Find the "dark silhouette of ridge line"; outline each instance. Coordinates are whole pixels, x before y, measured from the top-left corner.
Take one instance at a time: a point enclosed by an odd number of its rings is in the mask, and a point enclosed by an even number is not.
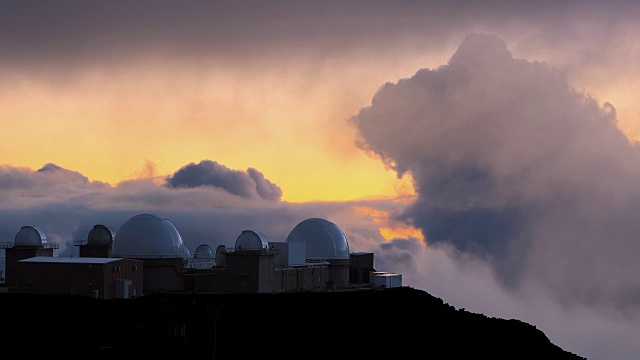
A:
[[[4,309],[1,337],[6,351],[13,350],[28,356],[46,356],[65,359],[132,359],[149,358],[185,360],[196,359],[247,359],[259,356],[277,359],[336,359],[343,358],[366,359],[565,359],[570,360],[585,359],[552,343],[543,332],[532,325],[515,319],[501,319],[457,309],[425,291],[404,286],[395,288],[369,288],[334,291],[313,291],[278,293],[155,293],[132,299],[101,300],[74,295],[42,295],[18,293],[0,293],[0,300]],[[31,340],[38,346],[18,346]]]

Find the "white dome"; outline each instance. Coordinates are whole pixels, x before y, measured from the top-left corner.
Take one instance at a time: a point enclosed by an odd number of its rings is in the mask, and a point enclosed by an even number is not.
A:
[[[296,225],[287,238],[287,242],[306,242],[306,258],[314,260],[333,259],[349,259],[349,249],[347,240],[341,229],[333,223],[320,218],[312,218],[303,221]]]
[[[115,231],[109,227],[101,224],[96,224],[89,233],[87,241],[88,244],[112,244],[115,236]]]
[[[115,257],[134,258],[156,258],[160,257],[169,258],[183,258],[186,254],[182,238],[175,226],[167,219],[162,218],[154,214],[139,214],[126,221],[119,229],[115,237],[113,247],[113,253]]]
[[[194,258],[213,258],[214,256],[212,248],[209,245],[205,244],[200,244],[196,249],[194,254]]]
[[[16,235],[14,241],[14,246],[41,246],[47,243],[46,235],[44,233],[40,228],[32,226],[22,226],[20,231]]]
[[[241,250],[259,250],[263,249],[268,251],[268,241],[264,235],[258,231],[252,230],[243,230],[240,236],[236,240],[235,247],[236,251]]]

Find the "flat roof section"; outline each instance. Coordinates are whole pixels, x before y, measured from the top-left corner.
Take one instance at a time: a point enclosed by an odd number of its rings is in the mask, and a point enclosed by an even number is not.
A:
[[[122,258],[103,258],[81,257],[55,257],[39,256],[30,258],[17,261],[20,262],[45,263],[66,263],[97,264],[101,264],[110,263],[116,261],[124,259]]]

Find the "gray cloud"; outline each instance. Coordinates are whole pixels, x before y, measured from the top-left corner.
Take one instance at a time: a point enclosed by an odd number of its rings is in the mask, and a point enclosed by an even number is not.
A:
[[[640,250],[640,243],[636,240],[640,227],[635,219],[640,207],[640,192],[635,185],[640,181],[640,154],[616,126],[616,112],[611,104],[600,105],[596,99],[571,87],[562,72],[544,63],[514,59],[503,41],[496,36],[474,33],[466,38],[446,65],[433,70],[422,69],[409,78],[386,84],[373,97],[371,105],[361,110],[352,120],[361,137],[359,145],[401,174],[408,172],[413,176],[419,197],[400,217],[422,229],[428,244],[447,243],[464,253],[471,254],[490,263],[502,284],[515,289],[531,281],[551,292],[565,304],[581,303],[590,306],[613,307],[631,314],[640,310],[640,280],[632,274],[640,273],[640,266],[635,256]]]
[[[403,283],[426,290],[458,308],[464,308],[468,311],[501,318],[515,318],[534,325],[545,333],[551,341],[565,349],[590,359],[625,360],[635,359],[640,350],[640,344],[635,340],[640,329],[640,317],[621,317],[619,313],[609,313],[597,308],[579,305],[567,307],[559,304],[553,296],[538,286],[522,286],[518,289],[506,289],[494,276],[495,272],[488,263],[472,255],[458,251],[451,244],[445,243],[432,244],[425,246],[417,239],[395,239],[388,243],[382,243],[376,253],[376,260],[379,266],[386,271],[395,271],[403,274]]]
[[[51,180],[55,179],[60,182],[77,184],[78,185],[87,186],[91,183],[87,177],[78,172],[65,169],[55,164],[51,163],[47,163],[41,168],[36,171],[36,175],[39,173],[43,174],[47,174],[47,178]]]
[[[355,232],[366,228],[369,233],[374,233],[377,226],[371,219],[361,219],[353,213],[353,207],[363,205],[359,203],[334,203],[330,202],[295,204],[278,201],[264,201],[265,197],[271,200],[279,199],[281,192],[256,169],[250,168],[247,173],[232,170],[212,161],[204,161],[204,169],[216,168],[218,173],[229,177],[225,181],[234,180],[235,176],[251,184],[253,190],[240,197],[226,188],[215,188],[211,186],[195,186],[191,177],[191,186],[175,188],[149,178],[125,181],[113,186],[98,182],[91,182],[84,175],[53,164],[47,164],[38,170],[5,166],[0,168],[0,241],[11,242],[22,225],[40,226],[51,242],[59,242],[60,247],[55,256],[77,255],[77,249],[73,245],[74,240],[85,239],[94,224],[105,224],[117,231],[122,224],[132,216],[145,212],[157,213],[170,219],[176,226],[183,237],[188,248],[192,251],[199,245],[205,243],[214,248],[220,245],[233,246],[237,237],[243,230],[252,229],[261,231],[271,241],[285,241],[290,231],[300,222],[308,218],[319,217],[335,222],[349,235]],[[361,238],[355,248],[370,249],[381,239]],[[202,173],[203,168],[191,163],[181,169],[193,167],[195,173]],[[210,172],[204,171],[206,181]]]
[[[214,161],[208,160],[204,160],[197,164],[191,163],[181,168],[172,175],[167,177],[166,181],[168,185],[174,188],[184,188],[204,186],[208,186],[222,189],[232,194],[248,198],[260,198],[270,200],[280,200],[283,191],[275,184],[266,179],[262,173],[253,168],[249,168],[246,172],[230,169]]]
[[[250,177],[256,184],[256,190],[259,196],[265,199],[275,200],[279,200],[282,195],[282,190],[275,184],[266,179],[262,173],[257,170],[253,168],[248,168],[247,173]]]
[[[552,34],[564,33],[564,39],[575,39],[584,29],[583,18],[610,31],[636,22],[638,5],[630,1],[578,1],[522,3],[517,4],[494,1],[476,3],[460,0],[446,2],[430,1],[391,3],[384,1],[349,1],[302,2],[298,1],[242,2],[186,0],[179,3],[164,0],[152,1],[117,2],[90,1],[76,2],[61,1],[35,2],[26,0],[3,2],[0,6],[0,64],[11,64],[12,70],[21,69],[30,74],[39,70],[52,72],[87,66],[99,67],[138,60],[147,56],[156,59],[196,59],[204,56],[208,59],[246,59],[274,56],[308,55],[312,58],[329,54],[338,55],[355,48],[374,47],[391,50],[400,42],[408,41],[428,49],[438,48],[466,33],[479,29],[524,35],[529,43],[553,43],[562,40]],[[614,45],[598,41],[597,48]],[[529,34],[527,29],[543,29]]]
[[[374,266],[379,270],[400,272],[403,276],[403,284],[426,290],[455,306],[492,316],[522,319],[539,327],[556,343],[569,350],[586,355],[590,358],[624,359],[640,350],[630,337],[640,326],[637,320],[626,320],[597,313],[590,309],[568,311],[546,297],[543,292],[536,292],[523,301],[524,295],[505,290],[494,278],[494,273],[487,263],[444,242],[426,246],[417,239],[395,239],[386,243],[377,229],[381,226],[394,226],[356,210],[364,208],[393,213],[402,212],[405,202],[386,200],[368,200],[348,202],[291,203],[241,197],[205,186],[176,189],[150,179],[124,181],[115,186],[87,183],[82,174],[47,164],[48,171],[34,171],[22,168],[0,167],[0,241],[12,241],[22,225],[39,226],[50,241],[61,244],[54,256],[78,256],[78,250],[72,241],[85,239],[94,224],[105,224],[117,231],[126,220],[139,213],[152,212],[168,218],[175,224],[192,253],[198,245],[205,244],[215,248],[219,245],[233,246],[241,230],[252,229],[259,230],[271,241],[285,241],[288,234],[299,222],[312,217],[324,218],[337,224],[347,236],[351,251],[371,251],[375,253]]]
[[[44,200],[49,201],[56,201],[64,198],[68,204],[94,192],[106,191],[111,187],[107,184],[99,181],[91,181],[80,173],[62,168],[54,164],[50,163],[35,171],[29,169],[6,166],[0,166],[0,200],[16,208],[28,207],[35,203],[40,203]]]

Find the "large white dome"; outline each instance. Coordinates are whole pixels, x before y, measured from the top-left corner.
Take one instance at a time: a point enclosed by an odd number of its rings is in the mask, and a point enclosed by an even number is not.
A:
[[[349,259],[349,249],[347,240],[341,229],[333,223],[324,219],[318,218],[312,218],[303,221],[296,225],[287,238],[286,242],[302,242],[306,243],[306,258],[312,260],[335,259]]]
[[[169,220],[154,214],[139,214],[126,221],[120,228],[116,234],[113,245],[113,255],[117,257],[132,258],[156,258],[160,257],[169,258],[182,258],[186,255],[182,238],[175,226]]]
[[[40,228],[32,226],[22,226],[20,231],[16,235],[14,241],[14,246],[41,246],[47,243],[46,235],[44,233]]]

